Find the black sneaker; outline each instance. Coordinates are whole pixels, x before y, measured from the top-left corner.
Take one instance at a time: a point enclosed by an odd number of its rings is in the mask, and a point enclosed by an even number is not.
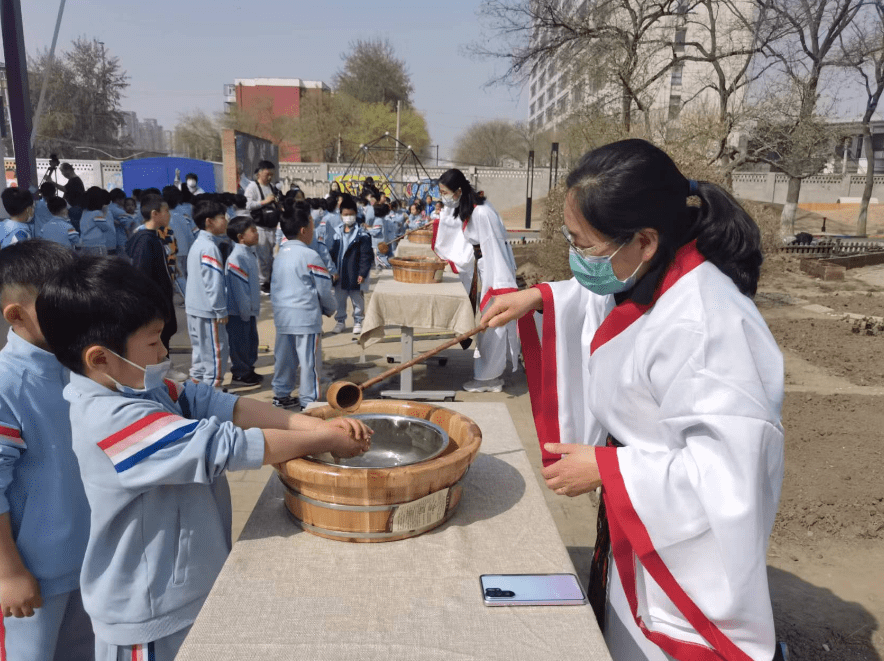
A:
[[[290,410],[300,410],[300,403],[298,398],[289,396],[284,397],[274,397],[272,401],[273,406]]]
[[[258,374],[257,372],[253,371],[249,374],[249,378],[255,379],[257,384],[258,383],[262,383],[264,380],[264,375]]]
[[[253,386],[258,385],[263,382],[263,377],[255,373],[251,373],[241,377],[232,377],[231,385],[236,385]]]

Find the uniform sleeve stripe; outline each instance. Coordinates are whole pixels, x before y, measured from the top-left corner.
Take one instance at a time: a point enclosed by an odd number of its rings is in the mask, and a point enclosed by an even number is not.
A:
[[[184,385],[171,380],[172,379],[164,379],[164,383],[173,402],[177,402],[180,396],[184,390]]]
[[[327,269],[323,267],[316,265],[312,264],[308,264],[308,267],[314,275],[328,279],[330,279],[330,277]]]
[[[219,268],[221,267],[221,263],[217,260],[211,256],[206,254],[201,254],[201,261],[205,264],[215,266]]]
[[[237,274],[242,275],[240,276],[248,277],[248,272],[243,269],[237,265],[229,261],[228,263],[229,268]]]
[[[192,432],[199,425],[198,421],[190,421],[182,419],[183,424],[172,429],[158,438],[158,434],[153,435],[129,449],[133,453],[125,452],[113,460],[116,472],[121,473],[148,457]],[[161,431],[166,432],[170,427],[166,427]],[[123,458],[123,454],[128,455]]]
[[[248,283],[248,278],[233,270],[232,269],[229,273],[233,276],[237,278],[246,283]]]
[[[25,444],[21,437],[20,430],[10,427],[4,425],[0,425],[0,440],[5,440],[14,443],[14,444],[24,446]]]

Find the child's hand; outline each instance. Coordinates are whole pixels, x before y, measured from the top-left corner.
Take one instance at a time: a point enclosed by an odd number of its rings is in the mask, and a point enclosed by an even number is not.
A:
[[[337,458],[347,458],[356,456],[369,450],[371,445],[371,436],[373,432],[360,421],[350,418],[340,418],[329,421],[331,446],[328,450]]]
[[[43,606],[38,582],[30,572],[23,568],[20,572],[0,579],[0,601],[3,617],[30,617],[34,615],[34,610]]]

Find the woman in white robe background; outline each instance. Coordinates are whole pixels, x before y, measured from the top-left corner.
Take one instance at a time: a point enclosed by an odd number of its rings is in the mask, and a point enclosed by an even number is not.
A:
[[[487,200],[473,189],[469,181],[459,169],[449,169],[439,178],[439,189],[444,207],[440,217],[434,248],[439,256],[453,264],[469,295],[475,284],[474,303],[477,310],[484,310],[495,295],[517,291],[515,262],[504,225],[498,214]],[[474,364],[474,379],[464,384],[463,389],[470,392],[501,392],[503,385],[502,377],[508,359],[514,372],[518,365],[519,343],[516,326],[515,321],[499,328],[490,329],[478,335]]]
[[[575,278],[497,297],[482,317],[494,328],[521,318],[519,325],[536,426],[544,453],[544,479],[556,493],[572,497],[603,486],[600,529],[590,586],[596,612],[615,661],[651,659],[769,661],[778,657],[766,570],[766,550],[778,505],[783,473],[783,433],[780,416],[783,394],[783,357],[753,302],[761,263],[760,234],[754,222],[728,193],[712,183],[688,181],[664,152],[640,139],[610,144],[586,154],[568,178],[564,230],[571,245],[569,259]],[[692,194],[700,198],[701,208],[686,205]],[[542,337],[533,317],[542,317]]]

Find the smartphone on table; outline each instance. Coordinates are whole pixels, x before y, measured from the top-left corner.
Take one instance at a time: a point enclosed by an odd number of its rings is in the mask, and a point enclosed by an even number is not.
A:
[[[588,603],[584,590],[574,574],[563,573],[559,574],[485,574],[479,577],[485,606],[546,605],[582,605]]]

